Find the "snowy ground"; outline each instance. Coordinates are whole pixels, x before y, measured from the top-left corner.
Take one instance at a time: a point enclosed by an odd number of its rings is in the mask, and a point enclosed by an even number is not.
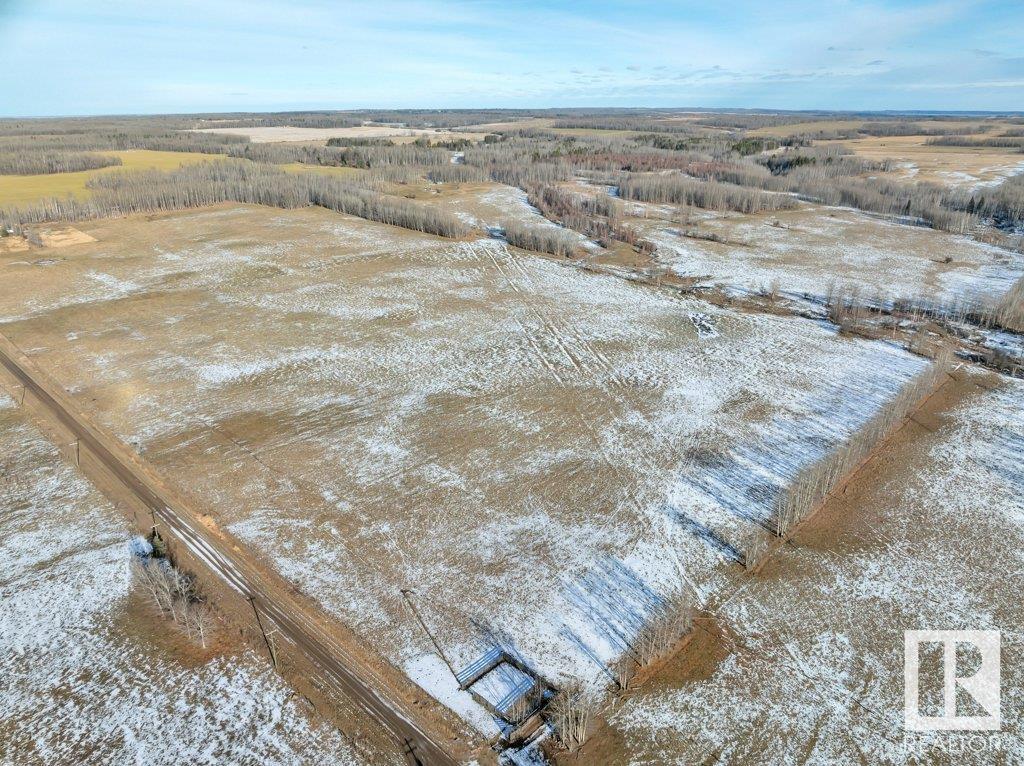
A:
[[[575,677],[597,686],[606,683],[603,663],[622,652],[639,623],[686,581],[706,596],[719,591],[739,576],[735,558],[763,532],[759,523],[787,477],[871,415],[923,362],[887,345],[838,337],[829,327],[801,320],[730,312],[510,249],[494,239],[455,243],[317,210],[283,211],[241,207],[92,225],[97,243],[63,250],[65,260],[46,266],[16,266],[19,291],[0,291],[0,315],[12,319],[2,328],[99,418],[210,508],[215,517],[436,696],[489,733],[496,731],[481,710],[459,696],[397,591],[408,586],[455,667],[463,667],[496,645],[517,654],[558,686]]]
[[[130,588],[128,536],[115,511],[56,451],[23,416],[10,399],[0,393],[0,557],[5,564],[0,589],[0,764],[248,764],[363,763],[334,730],[311,724],[292,697],[290,690],[257,658],[221,656],[199,666],[188,666],[131,629],[131,618],[124,613]]]
[[[558,229],[577,241],[582,248],[593,251],[601,249],[598,245],[577,232],[559,225],[547,219],[529,202],[527,193],[521,189],[501,184],[488,183],[460,185],[432,202],[443,209],[447,209],[472,226],[487,230],[503,227],[507,222],[520,222],[534,227]]]
[[[715,762],[732,763],[1024,763],[1024,639],[1017,582],[1024,566],[1024,384],[1014,381],[1001,390],[979,391],[948,414],[934,434],[921,430],[917,442],[900,445],[865,492],[829,522],[799,539],[770,570],[735,593],[717,614],[733,638],[723,642],[717,667],[678,674],[643,688],[617,711],[612,720],[624,747],[623,763],[644,764]],[[905,733],[903,723],[903,631],[914,629],[1002,631],[1002,731],[995,734]]]
[[[1024,256],[968,238],[891,222],[848,209],[807,205],[796,211],[751,215],[696,212],[692,224],[679,224],[653,218],[636,222],[647,238],[658,244],[658,259],[679,276],[706,277],[708,283],[757,290],[776,284],[784,293],[824,296],[830,285],[857,287],[862,295],[892,298],[919,297],[935,300],[977,295],[999,296],[1024,274]],[[680,235],[691,230],[720,236],[724,242],[713,242]],[[664,206],[657,206],[652,214],[665,216]]]

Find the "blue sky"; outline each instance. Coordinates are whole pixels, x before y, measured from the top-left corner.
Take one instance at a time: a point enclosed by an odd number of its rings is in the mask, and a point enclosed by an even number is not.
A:
[[[679,106],[826,109],[1024,110],[1024,4],[1022,0],[846,2],[823,0],[700,2],[517,2],[414,0],[354,2],[243,0],[0,0],[0,116],[382,107]]]

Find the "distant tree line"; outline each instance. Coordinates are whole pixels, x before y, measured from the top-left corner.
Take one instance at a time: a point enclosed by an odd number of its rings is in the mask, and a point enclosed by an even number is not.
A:
[[[326,145],[330,147],[365,146],[391,146],[395,144],[392,139],[383,137],[334,136],[328,139]]]
[[[576,118],[557,120],[552,124],[552,128],[565,129],[624,130],[633,131],[641,131],[651,133],[670,133],[693,134],[698,133],[699,129],[687,122],[677,120],[644,118],[620,116]]]
[[[364,169],[395,165],[433,166],[451,164],[451,153],[445,150],[411,144],[391,145],[325,146],[291,143],[248,143],[230,147],[226,152],[229,156],[247,159],[257,162],[278,164],[299,163],[315,165],[352,167]]]
[[[928,125],[917,122],[891,121],[875,121],[866,123],[858,128],[857,132],[866,136],[883,137],[914,136],[914,135],[929,136],[971,135],[984,133],[991,130],[991,125],[981,124],[974,125],[966,124],[957,125],[952,127]]]
[[[121,159],[115,156],[80,152],[28,151],[24,152],[0,152],[0,175],[33,175],[75,172],[122,165]]]
[[[201,133],[182,131],[113,131],[115,132],[32,134],[0,135],[0,154],[12,154],[38,152],[120,151],[138,149],[223,154],[232,146],[248,143],[249,137],[231,134]]]
[[[930,145],[943,146],[972,147],[979,146],[1001,148],[1009,148],[1024,152],[1024,137],[1008,136],[1002,136],[979,138],[962,135],[949,135],[929,139],[926,143]]]
[[[619,184],[619,193],[622,198],[645,202],[680,204],[714,210],[730,210],[746,213],[783,210],[796,207],[797,201],[790,196],[764,192],[731,184],[701,180],[679,174],[647,176],[629,176]]]

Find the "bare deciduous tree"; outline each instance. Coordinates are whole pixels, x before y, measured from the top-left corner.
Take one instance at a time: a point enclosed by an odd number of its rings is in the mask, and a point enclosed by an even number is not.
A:
[[[767,193],[735,185],[701,180],[681,175],[658,175],[654,176],[629,176],[619,186],[619,193],[623,198],[646,202],[664,202],[717,210],[731,210],[747,213],[794,208],[798,204],[793,198],[785,195]]]
[[[576,683],[568,685],[559,692],[549,706],[549,717],[559,740],[569,751],[575,751],[585,743],[590,733],[591,726],[598,710],[598,701],[592,696],[588,694]]]
[[[952,357],[948,348],[944,348],[930,365],[905,383],[896,395],[869,420],[820,459],[804,467],[780,494],[775,506],[776,535],[783,536],[794,526],[807,517],[846,476],[866,459],[879,443],[931,393],[946,374]]]
[[[134,580],[142,586],[159,612],[168,617],[190,638],[206,648],[213,621],[211,610],[199,592],[195,578],[180,571],[166,560],[135,555],[130,564]]]
[[[0,175],[10,174],[33,175],[74,172],[121,165],[123,161],[117,156],[80,152],[34,151],[20,151],[22,152],[0,153]]]
[[[568,232],[552,226],[545,226],[531,225],[516,221],[510,221],[505,224],[504,229],[506,241],[511,245],[525,249],[548,253],[565,257],[571,257],[578,249],[578,240]]]

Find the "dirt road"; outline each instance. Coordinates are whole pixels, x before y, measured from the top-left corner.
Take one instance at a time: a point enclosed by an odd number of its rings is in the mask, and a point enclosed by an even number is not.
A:
[[[306,605],[292,598],[242,555],[238,549],[212,532],[164,486],[141,465],[139,460],[126,446],[94,424],[56,384],[46,378],[14,344],[0,335],[0,365],[66,429],[78,440],[78,449],[85,449],[153,513],[163,535],[179,543],[244,598],[251,599],[265,624],[270,622],[322,672],[324,678],[396,738],[410,763],[452,766],[458,762],[425,732],[405,705],[384,693],[386,686],[376,670],[352,655],[321,624],[321,619]]]

